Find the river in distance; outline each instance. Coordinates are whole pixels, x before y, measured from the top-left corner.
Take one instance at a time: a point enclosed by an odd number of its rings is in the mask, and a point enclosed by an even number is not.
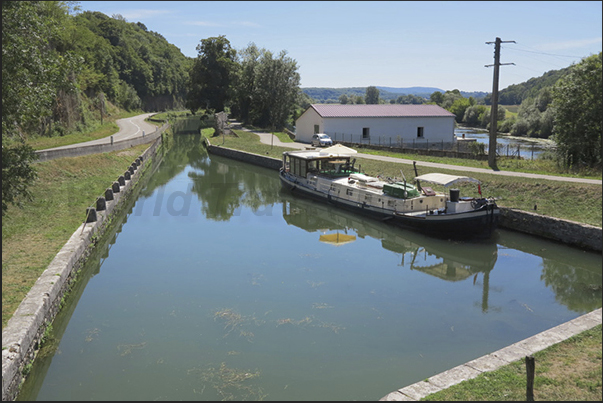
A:
[[[149,174],[113,230],[103,238],[81,272],[52,327],[52,331],[20,393],[17,400],[62,401],[107,400],[378,400],[391,392],[507,346],[601,307],[602,256],[499,228],[492,240],[480,242],[455,242],[430,238],[282,192],[276,171],[207,154],[198,135],[178,135],[153,174]]]

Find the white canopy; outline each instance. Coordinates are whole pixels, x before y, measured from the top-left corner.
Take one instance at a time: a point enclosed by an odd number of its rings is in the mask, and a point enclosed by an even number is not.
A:
[[[347,147],[340,144],[336,144],[336,145],[326,148],[320,151],[321,156],[325,154],[329,155],[350,155],[355,154],[358,152],[355,150]]]
[[[465,176],[460,176],[437,173],[430,173],[415,177],[415,181],[416,180],[423,182],[427,182],[440,185],[447,187],[454,184],[458,183],[467,182],[480,184],[480,181],[474,178],[469,177]]]

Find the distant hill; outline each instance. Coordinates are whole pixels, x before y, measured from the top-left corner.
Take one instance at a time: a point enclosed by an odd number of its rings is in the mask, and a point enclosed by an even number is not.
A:
[[[339,103],[339,97],[344,94],[348,96],[358,96],[365,97],[367,87],[351,87],[339,88],[317,87],[301,88],[302,92],[309,96],[317,103]],[[432,93],[437,92],[445,93],[446,90],[434,87],[402,87],[404,88],[376,86],[379,91],[379,97],[384,100],[388,101],[404,95],[412,95],[424,98],[429,99]],[[460,91],[464,97],[484,98],[489,94],[486,92],[466,92]]]

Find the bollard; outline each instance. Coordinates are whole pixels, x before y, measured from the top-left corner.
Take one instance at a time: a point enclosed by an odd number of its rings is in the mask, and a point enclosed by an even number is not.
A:
[[[96,209],[94,208],[87,208],[86,211],[87,216],[86,219],[86,223],[95,222],[97,219],[96,213]]]
[[[105,200],[108,201],[114,200],[113,191],[113,189],[111,188],[107,188],[105,191]]]
[[[117,182],[113,182],[112,187],[113,193],[119,193],[120,191],[120,184]]]
[[[130,174],[134,174],[135,170],[134,167],[130,166],[128,169],[128,171]]]
[[[135,162],[131,164],[131,166],[135,172],[138,168],[138,166]]]
[[[119,176],[118,181],[119,185],[121,186],[125,186],[125,178],[122,174],[122,176]]]
[[[102,197],[98,197],[96,203],[96,210],[98,211],[102,211],[106,209],[106,200],[105,198],[101,196]]]
[[[113,145],[114,143],[114,141],[113,134],[110,138],[110,144]]]
[[[143,160],[143,155],[140,155],[139,158],[142,163]]]
[[[141,159],[140,157],[136,159],[135,162],[137,166],[140,166],[141,164]]]
[[[125,171],[124,174],[124,179],[127,180],[131,180],[131,176],[130,171]]]

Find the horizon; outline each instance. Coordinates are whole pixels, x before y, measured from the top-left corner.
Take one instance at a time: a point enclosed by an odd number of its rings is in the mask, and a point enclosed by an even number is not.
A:
[[[431,1],[421,2],[399,1],[219,1],[83,1],[75,3],[84,11],[99,11],[108,16],[119,15],[131,23],[141,22],[150,31],[158,33],[188,57],[197,57],[196,47],[202,39],[224,35],[238,52],[253,43],[277,56],[282,51],[297,62],[302,88],[349,88],[375,86],[376,81],[393,88],[430,87],[468,92],[492,92],[493,82],[493,65],[494,41],[498,37],[505,41],[501,46],[499,88],[525,82],[553,70],[565,68],[601,51],[603,2],[593,1],[493,1],[485,2],[463,1]]]

